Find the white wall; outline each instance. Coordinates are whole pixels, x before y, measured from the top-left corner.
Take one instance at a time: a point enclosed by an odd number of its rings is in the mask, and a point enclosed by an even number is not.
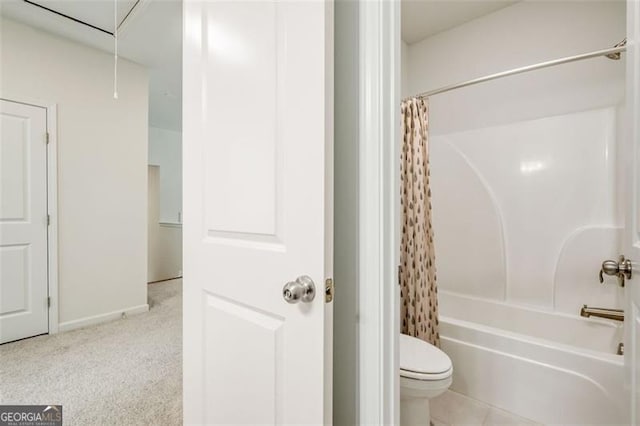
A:
[[[402,100],[412,95],[409,85],[409,45],[405,42],[401,40],[401,63],[400,67],[401,71],[401,94]]]
[[[118,72],[119,100],[113,100],[113,56],[8,20],[2,19],[0,28],[2,57],[0,83],[1,96],[11,99],[28,98],[58,105],[58,204],[59,246],[59,320],[63,329],[83,324],[86,319],[133,308],[145,309],[146,305],[147,231],[147,141],[148,81],[146,69],[121,58]]]
[[[336,286],[333,304],[334,313],[333,348],[334,354],[333,375],[333,423],[337,425],[351,425],[358,424],[359,397],[358,390],[358,314],[359,308],[358,289],[358,198],[359,116],[359,62],[360,4],[350,0],[338,0],[335,4],[335,19],[334,146],[334,278]]]
[[[182,137],[181,132],[154,127],[149,127],[149,165],[156,165],[160,167],[160,222],[171,223],[180,223],[182,211]]]
[[[624,87],[625,62],[600,58],[501,79],[431,97],[430,105],[432,184],[437,269],[441,290],[575,314],[583,303],[607,307],[622,307],[622,292],[612,283],[602,287],[596,279],[601,261],[619,255],[619,229],[621,217],[615,197],[617,179],[616,164],[617,130]],[[551,59],[611,47],[625,36],[625,2],[548,2],[524,1],[409,46],[407,55],[409,92],[413,94],[492,73]]]
[[[543,61],[610,47],[623,39],[626,35],[625,1],[524,1],[433,36],[410,46],[408,57],[409,91],[413,94],[430,90],[461,81]],[[431,100],[431,134],[437,134],[501,124],[617,104],[623,99],[624,63],[604,59],[595,59],[555,67],[492,81],[434,96]]]

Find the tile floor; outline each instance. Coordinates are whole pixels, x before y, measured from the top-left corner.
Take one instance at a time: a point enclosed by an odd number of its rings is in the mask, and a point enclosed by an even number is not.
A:
[[[431,413],[432,421],[434,426],[475,425],[523,425],[530,426],[539,424],[532,421],[515,415],[511,413],[494,407],[452,391],[447,392],[431,401]]]

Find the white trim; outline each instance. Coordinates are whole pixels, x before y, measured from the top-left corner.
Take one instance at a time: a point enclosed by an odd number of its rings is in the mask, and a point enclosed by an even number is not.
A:
[[[57,173],[57,104],[38,99],[20,96],[15,96],[9,93],[1,95],[0,99],[46,109],[46,130],[49,135],[49,142],[47,148],[47,213],[50,217],[50,224],[47,229],[47,236],[48,296],[50,300],[50,305],[48,309],[48,334],[54,334],[58,332],[59,313],[58,270],[58,238]]]
[[[640,113],[640,3],[636,0],[627,0],[626,5],[627,52],[626,59],[626,108],[624,122],[624,144],[619,148],[624,154],[625,173],[621,188],[625,197],[625,221],[623,243],[624,255],[632,260],[634,271],[638,269],[640,260],[639,227],[638,214],[640,210],[640,176],[637,169],[640,162],[640,123],[637,118]],[[626,309],[624,328],[624,337],[625,349],[624,353],[625,369],[625,397],[630,424],[637,424],[640,420],[640,376],[638,372],[640,365],[640,348],[638,324],[640,301],[640,289],[637,277],[625,287]]]
[[[325,125],[324,180],[324,274],[325,280],[334,277],[334,211],[335,207],[334,198],[334,152],[335,136],[334,132],[335,126],[334,120],[335,100],[334,88],[335,82],[335,5],[333,0],[325,2],[324,15],[325,56],[324,65],[325,83],[324,92]],[[324,303],[324,337],[323,342],[324,352],[323,356],[324,360],[323,372],[324,388],[323,396],[324,400],[324,424],[333,425],[333,377],[334,361],[333,357],[334,327],[334,303]]]
[[[59,332],[65,332],[76,329],[108,322],[120,319],[124,316],[131,316],[147,312],[149,311],[149,304],[144,304],[119,310],[93,316],[83,318],[71,321],[63,322],[59,324]]]
[[[58,216],[57,169],[57,104],[52,104],[46,107],[47,113],[47,130],[49,137],[49,142],[47,148],[47,208],[50,219],[50,223],[48,227],[48,295],[50,299],[49,314],[49,334],[56,334],[59,330],[59,309],[58,264]]]
[[[359,153],[359,281],[358,285],[360,330],[359,337],[359,424],[399,424],[399,362],[398,349],[399,327],[399,291],[397,269],[399,254],[399,204],[397,200],[399,192],[400,50],[400,1],[366,1],[360,3],[360,81],[359,108],[360,112]]]

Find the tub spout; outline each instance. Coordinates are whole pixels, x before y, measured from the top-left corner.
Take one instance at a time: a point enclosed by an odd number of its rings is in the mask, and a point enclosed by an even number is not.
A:
[[[624,321],[624,311],[620,309],[610,309],[591,307],[586,306],[588,305],[583,305],[579,314],[583,317],[591,317],[591,316],[609,319],[619,321]]]

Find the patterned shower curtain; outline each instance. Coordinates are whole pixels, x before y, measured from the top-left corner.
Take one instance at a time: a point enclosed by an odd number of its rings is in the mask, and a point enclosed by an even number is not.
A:
[[[401,154],[401,246],[399,275],[401,290],[401,332],[440,346],[435,262],[429,180],[428,111],[428,104],[426,100],[414,98],[401,102],[403,140]]]

